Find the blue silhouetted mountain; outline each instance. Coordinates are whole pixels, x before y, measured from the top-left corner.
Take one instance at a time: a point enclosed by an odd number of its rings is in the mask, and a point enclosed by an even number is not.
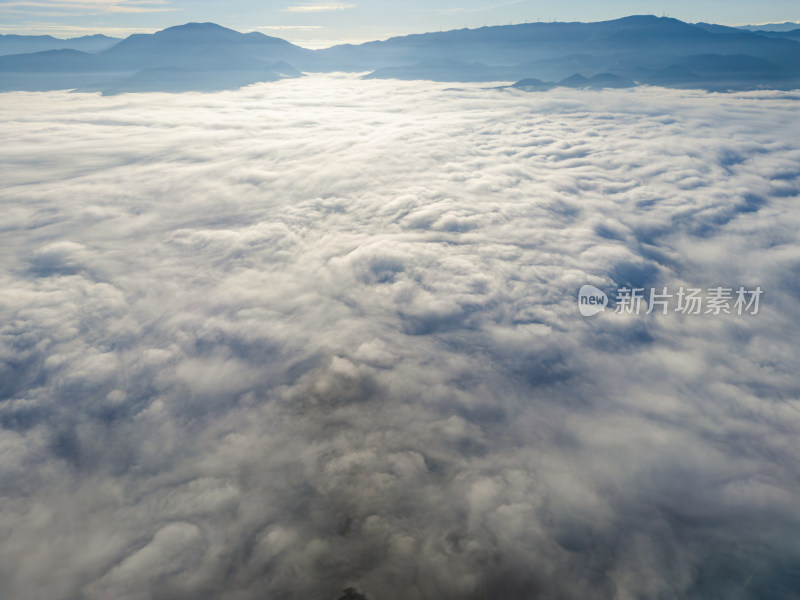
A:
[[[59,39],[49,35],[28,36],[11,34],[5,35],[0,34],[0,56],[6,55],[39,52],[50,50],[70,49],[90,53],[102,51],[121,41],[120,39],[98,34],[65,39]]]
[[[782,38],[796,40],[800,40],[800,26],[793,23],[785,23],[788,29],[784,28],[775,30],[763,29],[745,29],[706,23],[700,23],[694,24],[712,33],[719,34],[733,34],[744,35],[755,34],[763,37],[778,38]]]
[[[634,87],[638,84],[632,80],[613,73],[600,73],[593,76],[589,79],[589,87],[595,89],[616,88],[618,89]]]
[[[789,71],[780,65],[764,59],[746,55],[729,55],[704,54],[684,57],[674,63],[664,67],[640,72],[639,81],[652,85],[675,87],[698,88],[720,91],[780,87],[785,83],[798,82],[797,73]]]
[[[431,60],[450,60],[465,63],[479,62],[489,66],[508,66],[534,61],[582,54],[592,56],[630,54],[661,55],[675,57],[705,53],[753,55],[769,59],[775,55],[800,58],[800,47],[787,40],[771,39],[744,31],[735,36],[712,33],[704,28],[673,19],[648,16],[634,16],[616,20],[594,23],[534,23],[413,35],[357,45],[344,45],[318,51],[319,60],[329,65],[356,70],[376,69],[391,66],[405,66]]]
[[[692,25],[673,19],[648,16],[636,16],[596,23],[537,23],[406,36],[357,46],[340,46],[320,51],[318,55],[323,63],[342,69],[376,69],[371,76],[385,78],[475,81],[534,79],[558,81],[576,72],[585,74],[614,73],[631,81],[645,81],[654,85],[667,85],[739,89],[770,87],[789,88],[800,86],[800,43],[792,39],[780,39],[734,28],[706,24]],[[704,55],[733,56],[732,61],[743,61],[740,80],[736,81],[736,72],[721,60],[719,64],[726,72],[717,76],[702,65],[685,64],[684,58]],[[763,71],[751,68],[754,62],[745,57],[762,60]],[[452,71],[429,67],[433,63],[439,65],[454,64]],[[476,63],[481,64],[481,72],[464,67]]]
[[[9,73],[50,73],[98,71],[99,61],[95,55],[75,50],[65,49],[67,50],[51,50],[27,54],[0,56],[0,72]]]
[[[747,31],[740,28],[720,25],[711,23],[701,22],[693,24],[697,27],[699,27],[713,34],[733,35],[742,37],[740,39],[745,39],[754,32]]]
[[[291,63],[312,57],[313,51],[298,47],[284,40],[255,32],[244,34],[210,23],[191,23],[169,28],[153,34],[134,34],[97,56],[116,68],[123,67],[133,69],[164,67],[176,67],[196,69],[217,69],[226,67],[237,69],[258,67],[259,61],[277,62],[284,61]]]
[[[520,89],[527,91],[547,91],[556,87],[556,84],[552,82],[547,82],[534,78],[526,78],[515,83],[509,87]]]
[[[580,89],[589,87],[590,83],[590,80],[578,73],[577,73],[557,83],[559,87],[567,87]]]
[[[753,31],[771,31],[784,32],[794,30],[800,28],[800,23],[794,22],[783,22],[781,23],[772,23],[757,25],[745,25],[736,27],[739,29]]]
[[[556,83],[552,82],[548,82],[533,78],[528,78],[519,81],[509,87],[520,89],[526,91],[546,91],[558,87],[564,87],[576,89],[592,89],[597,90],[609,88],[625,88],[636,87],[637,83],[625,77],[610,73],[601,73],[589,78],[585,77],[579,73],[576,73]]]
[[[205,91],[234,88],[252,83],[302,75],[286,60],[314,55],[312,51],[301,48],[281,39],[257,33],[244,34],[210,23],[192,23],[149,34],[135,34],[96,54],[64,50],[0,57],[0,71],[4,74],[0,84],[0,90],[19,89],[33,90],[74,88],[83,90],[118,91]]]
[[[800,41],[800,28],[788,31],[759,31],[753,32],[760,35],[768,37],[777,38],[782,38]]]
[[[135,34],[98,53],[63,50],[0,56],[0,90],[69,88],[111,90],[158,89],[222,89],[238,82],[271,81],[282,72],[271,67],[282,61],[301,71],[371,71],[369,78],[452,81],[516,81],[529,78],[556,82],[579,72],[591,82],[580,87],[622,87],[634,82],[656,85],[713,89],[800,88],[800,40],[711,24],[689,24],[674,19],[649,16],[634,16],[595,23],[534,23],[411,35],[357,45],[345,45],[314,51],[259,33],[241,33],[210,23],[190,23],[150,34]],[[592,77],[612,73],[617,79],[592,82]],[[292,68],[287,76],[297,76]]]

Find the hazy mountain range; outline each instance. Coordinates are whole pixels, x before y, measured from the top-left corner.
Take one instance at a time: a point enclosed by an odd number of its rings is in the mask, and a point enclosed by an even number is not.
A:
[[[780,23],[773,23],[738,26],[739,29],[754,31],[763,31],[786,32],[800,29],[800,23],[788,21]]]
[[[122,41],[120,38],[111,37],[99,34],[65,39],[61,39],[48,35],[30,35],[0,34],[0,56],[4,55],[37,52],[49,50],[69,49],[87,52],[98,52],[106,49]]]
[[[719,90],[740,89],[792,89],[800,86],[800,31],[751,31],[706,23],[688,24],[675,19],[650,16],[633,16],[615,20],[591,23],[534,23],[411,35],[354,45],[347,44],[321,50],[307,50],[284,40],[259,33],[240,33],[212,23],[190,23],[150,34],[135,34],[121,41],[99,35],[59,41],[49,36],[1,36],[0,50],[0,90],[74,89],[105,92],[211,90],[234,88],[255,82],[302,76],[302,72],[340,71],[369,72],[367,77],[445,81],[511,81],[536,79],[557,82],[575,76],[578,82],[604,76],[585,87],[596,87],[603,79],[612,86],[640,84]]]

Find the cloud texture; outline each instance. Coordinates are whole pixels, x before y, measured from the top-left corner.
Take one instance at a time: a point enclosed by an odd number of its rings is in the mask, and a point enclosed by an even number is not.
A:
[[[559,89],[542,94],[324,76],[257,85],[235,92],[178,95],[2,94],[0,289],[0,597],[15,599],[333,599],[349,585],[375,600],[420,599],[796,598],[800,582],[800,386],[798,356],[800,272],[800,126],[797,95],[769,92],[724,95],[651,89],[587,92]],[[584,283],[612,292],[621,285],[764,288],[759,316],[579,316],[575,294]]]

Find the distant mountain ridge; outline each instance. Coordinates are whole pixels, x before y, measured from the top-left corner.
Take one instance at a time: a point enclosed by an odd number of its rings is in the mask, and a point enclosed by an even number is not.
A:
[[[356,45],[344,45],[318,51],[319,58],[341,64],[350,62],[357,66],[379,68],[432,60],[455,60],[463,62],[479,62],[489,65],[508,65],[575,54],[607,55],[612,53],[645,52],[677,56],[702,53],[737,54],[751,54],[765,58],[786,52],[798,57],[798,47],[781,40],[770,39],[754,33],[718,25],[716,32],[671,18],[648,16],[632,16],[614,20],[589,23],[533,23],[410,35]]]
[[[301,72],[370,71],[369,78],[453,81],[515,81],[525,79],[559,82],[577,73],[589,79],[602,74],[640,84],[713,89],[790,89],[800,87],[800,41],[787,33],[756,32],[706,23],[691,24],[665,17],[633,16],[615,20],[590,23],[533,23],[409,35],[355,45],[347,44],[314,51],[259,33],[242,33],[211,23],[189,23],[150,34],[135,34],[94,52],[71,49],[52,49],[48,51],[0,56],[0,90],[27,89],[65,89],[134,91],[215,90],[261,81],[301,76]],[[181,85],[170,84],[168,73],[173,73]]]
[[[689,24],[674,19],[649,16],[633,16],[615,20],[593,23],[535,23],[416,35],[353,46],[342,46],[320,51],[331,62],[355,62],[362,68],[375,68],[369,78],[433,79],[444,81],[498,81],[531,78],[560,81],[576,73],[590,77],[604,72],[642,84],[676,87],[696,87],[713,90],[775,88],[788,89],[800,87],[800,45],[797,40],[774,37],[719,25]],[[454,66],[449,72],[441,67],[448,62]],[[382,61],[390,64],[372,67]]]
[[[75,50],[92,53],[106,49],[121,41],[121,38],[110,37],[99,34],[63,39],[56,38],[49,35],[31,36],[11,34],[0,34],[0,56],[6,55],[65,49]]]
[[[564,87],[576,89],[586,89],[599,90],[612,88],[617,89],[635,87],[637,83],[626,78],[610,73],[601,73],[589,78],[585,77],[579,73],[575,73],[559,82],[547,82],[534,78],[521,80],[508,87],[519,89],[526,91],[546,91],[559,87]]]
[[[305,58],[314,53],[281,39],[258,33],[245,34],[211,23],[190,23],[149,34],[135,34],[95,53],[80,52],[75,50],[53,50],[35,53],[0,56],[0,73],[4,74],[0,90],[22,89],[35,90],[74,88],[86,91],[102,91],[109,93],[144,91],[212,91],[234,88],[262,81],[273,81],[289,77],[301,77],[301,73],[286,61]]]
[[[757,25],[747,25],[739,26],[736,28],[751,31],[765,31],[782,32],[800,29],[800,23],[796,22],[787,21],[780,23],[769,23]]]

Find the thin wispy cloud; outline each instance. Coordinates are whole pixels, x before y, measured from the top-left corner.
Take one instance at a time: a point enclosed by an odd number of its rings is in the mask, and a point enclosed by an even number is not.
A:
[[[296,13],[314,13],[340,11],[355,8],[356,4],[330,3],[326,3],[324,4],[311,4],[290,6],[284,9],[285,12]]]
[[[66,25],[60,23],[46,22],[31,22],[24,25],[0,25],[4,30],[18,34],[37,34],[46,33],[58,36],[76,36],[100,34],[119,37],[137,33],[153,33],[158,30],[154,28],[120,27],[108,26],[94,26],[88,27],[84,26]]]
[[[439,14],[453,14],[479,12],[489,11],[510,6],[521,4],[529,0],[511,0],[509,1],[495,4],[472,7],[456,7],[415,9],[410,12],[418,12],[422,13],[429,12],[433,12]]]
[[[69,0],[18,0],[0,4],[0,13],[29,13],[50,16],[62,16],[78,13],[82,14],[125,13],[133,14],[138,13],[167,12],[176,10],[169,6],[168,0],[81,0],[77,1]]]
[[[317,30],[324,29],[324,26],[314,25],[272,25],[268,26],[259,26],[254,29],[261,30],[286,30],[290,31],[297,30],[301,31],[312,30]]]

